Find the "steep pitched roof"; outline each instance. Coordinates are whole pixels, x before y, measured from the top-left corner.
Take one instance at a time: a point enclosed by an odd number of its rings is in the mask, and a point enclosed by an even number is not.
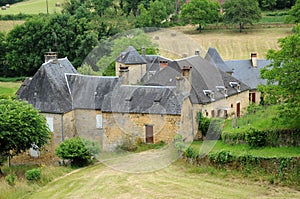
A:
[[[252,65],[251,60],[230,60],[225,62],[233,71],[233,72],[232,76],[239,80],[239,81],[243,82],[247,85],[252,89],[256,89],[259,84],[266,84],[267,80],[261,78],[260,75],[260,69],[270,64],[270,60],[257,60],[257,67],[252,67]]]
[[[230,96],[249,89],[244,83],[240,82],[235,78],[229,75],[222,71],[210,62],[196,55],[194,56],[174,61],[170,66],[160,71],[152,77],[152,79],[145,84],[152,85],[169,85],[176,86],[176,77],[181,77],[181,69],[186,66],[191,66],[191,79],[190,84],[191,86],[190,99],[193,104],[205,104],[211,102],[211,98],[207,96],[204,92],[204,90],[210,90],[214,92],[214,99],[216,100],[224,98],[224,94],[218,91],[217,87],[222,86],[227,89],[227,95]],[[240,90],[238,91],[230,86],[230,82],[236,82],[240,84]]]
[[[42,112],[57,113],[64,113],[72,110],[71,98],[66,82],[65,77],[65,73],[71,73],[76,74],[77,72],[67,58],[57,59],[57,63],[50,61],[43,64],[29,82],[27,81],[24,82],[17,93],[19,99],[23,99],[27,101],[34,106],[34,107]]]
[[[117,77],[92,76],[83,75],[75,74],[66,74],[66,79],[70,94],[71,94],[73,106],[73,109],[86,109],[101,110],[103,101],[105,96],[112,91],[117,83],[119,78]]]
[[[128,48],[117,57],[116,61],[120,63],[132,65],[137,64],[146,64],[147,62],[137,51],[134,47],[130,46]]]
[[[217,66],[223,71],[229,73],[233,73],[232,69],[227,66],[216,49],[211,47],[210,47],[207,52],[206,57],[205,55],[205,59],[211,62]]]
[[[108,95],[106,95],[103,103],[102,110],[104,112],[128,113],[163,114],[173,114],[177,115],[181,113],[181,108],[182,102],[181,97],[177,95],[175,91],[175,87],[148,86],[140,86],[122,85],[115,88],[113,92]]]

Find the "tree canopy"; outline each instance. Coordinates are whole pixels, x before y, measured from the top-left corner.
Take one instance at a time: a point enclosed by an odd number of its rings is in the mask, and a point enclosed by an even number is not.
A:
[[[13,156],[19,154],[19,153],[32,147],[32,143],[33,144],[38,147],[43,147],[51,136],[44,116],[39,114],[38,110],[34,109],[33,106],[23,101],[8,99],[0,99],[0,154],[2,157],[7,156]]]
[[[299,23],[300,21],[300,0],[297,0],[295,4],[291,9],[289,12],[289,17],[288,15],[287,20],[288,22]]]
[[[279,39],[279,43],[281,49],[277,51],[273,50],[268,50],[267,57],[272,63],[261,70],[261,77],[267,80],[267,85],[259,88],[265,95],[265,102],[272,104],[280,103],[279,110],[278,121],[285,123],[286,122],[300,126],[299,122],[300,102],[300,78],[299,74],[300,70],[300,25],[297,25],[294,29],[294,33],[286,38]]]
[[[217,22],[219,18],[219,6],[218,2],[214,1],[206,0],[191,0],[190,2],[183,5],[181,10],[180,17],[182,20],[188,23],[195,25],[199,25],[199,30],[201,30],[206,24]]]
[[[242,32],[244,25],[249,24],[253,25],[252,24],[257,21],[259,21],[261,17],[261,13],[257,0],[231,0],[229,1],[225,1],[224,5],[223,6],[225,11],[224,16],[224,22],[226,23],[235,24],[239,24],[240,32]]]

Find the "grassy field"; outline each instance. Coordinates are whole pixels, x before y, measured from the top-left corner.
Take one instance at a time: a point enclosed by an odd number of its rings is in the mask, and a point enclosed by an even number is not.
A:
[[[19,87],[20,87],[21,83],[22,82],[0,82],[0,97],[1,95],[10,96],[14,96]]]
[[[46,0],[26,0],[24,1],[19,3],[13,4],[8,8],[5,10],[0,10],[0,15],[13,14],[23,13],[24,14],[32,14],[47,13],[47,7]],[[56,2],[60,2],[62,4],[64,0],[48,0],[48,9],[49,13],[60,13],[61,11],[61,7],[56,7],[55,4]]]
[[[206,173],[198,173],[192,172],[195,168],[181,161],[177,161],[168,167],[151,173],[133,174],[117,171],[100,164],[81,169],[68,175],[62,177],[50,183],[31,195],[27,195],[23,198],[53,198],[57,199],[62,198],[226,198],[292,198],[299,198],[300,192],[289,188],[270,185],[260,181],[255,182],[240,178],[230,173],[223,174],[210,175]]]
[[[281,27],[279,26],[270,28],[256,27],[250,29],[246,29],[243,33],[239,33],[237,29],[221,29],[205,30],[200,33],[192,26],[186,26],[184,27],[177,27],[170,29],[165,29],[148,34],[159,46],[161,55],[172,58],[180,58],[186,56],[194,55],[195,48],[200,51],[201,56],[205,56],[206,51],[210,47],[214,47],[217,49],[224,60],[249,59],[251,52],[257,52],[259,60],[265,58],[267,50],[272,49],[280,49],[277,42],[279,38],[285,37],[291,33],[292,27]]]
[[[26,21],[20,20],[10,20],[6,21],[0,20],[0,32],[3,32],[7,33],[17,25],[23,24]]]

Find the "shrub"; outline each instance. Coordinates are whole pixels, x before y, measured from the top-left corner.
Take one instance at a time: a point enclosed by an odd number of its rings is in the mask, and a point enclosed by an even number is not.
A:
[[[252,148],[262,147],[266,145],[266,136],[264,132],[253,128],[250,128],[246,133],[245,135],[246,141],[247,144]]]
[[[33,169],[26,171],[25,176],[26,180],[31,181],[37,181],[41,179],[41,170],[37,168]]]
[[[220,152],[213,153],[209,153],[208,157],[211,162],[221,165],[223,165],[233,161],[234,160],[234,156],[228,151],[218,151]]]
[[[207,132],[209,128],[210,123],[210,119],[203,116],[204,115],[200,112],[198,112],[197,115],[198,130],[200,130],[203,136],[206,136]]]
[[[55,154],[59,157],[63,159],[66,159],[71,161],[71,165],[76,166],[84,166],[88,164],[93,154],[89,151],[84,143],[83,139],[79,138],[80,137],[76,137],[74,138],[68,139],[63,141],[56,149]]]
[[[9,174],[5,177],[5,181],[11,186],[14,186],[16,183],[17,177],[15,173],[11,173]]]
[[[187,148],[186,149],[184,152],[186,158],[190,158],[197,159],[197,152],[193,150],[194,149],[190,146]]]

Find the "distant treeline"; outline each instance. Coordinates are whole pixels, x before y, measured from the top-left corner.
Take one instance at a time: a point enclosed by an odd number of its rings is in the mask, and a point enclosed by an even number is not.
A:
[[[0,6],[5,6],[7,4],[12,4],[17,3],[25,0],[0,0]]]
[[[263,10],[272,10],[287,9],[291,8],[294,4],[295,5],[296,0],[258,0],[260,8]]]

